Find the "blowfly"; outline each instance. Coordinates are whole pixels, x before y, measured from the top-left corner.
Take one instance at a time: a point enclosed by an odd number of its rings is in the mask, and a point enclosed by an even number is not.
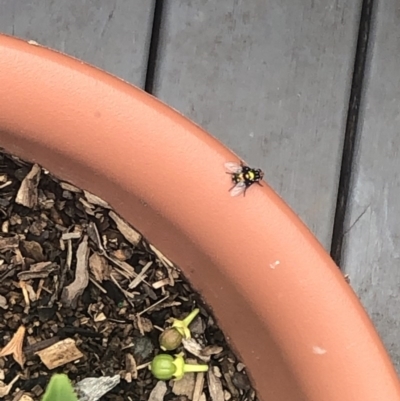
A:
[[[237,196],[243,193],[244,197],[248,188],[255,183],[261,186],[260,182],[264,175],[263,171],[260,169],[254,169],[247,166],[240,162],[240,164],[235,162],[227,162],[224,167],[228,170],[226,174],[231,174],[232,177],[233,187],[229,189],[231,196]]]

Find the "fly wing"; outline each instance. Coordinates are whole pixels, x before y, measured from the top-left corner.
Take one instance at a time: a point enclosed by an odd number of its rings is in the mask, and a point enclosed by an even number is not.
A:
[[[240,173],[242,171],[242,167],[239,163],[233,162],[229,162],[225,163],[225,168],[229,171],[233,173]]]
[[[244,182],[238,182],[230,191],[230,193],[232,197],[237,196],[245,192],[246,186]]]

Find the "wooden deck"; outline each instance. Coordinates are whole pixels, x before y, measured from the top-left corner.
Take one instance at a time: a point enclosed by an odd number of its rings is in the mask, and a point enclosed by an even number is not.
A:
[[[302,218],[351,279],[351,283],[376,325],[400,374],[400,153],[400,11],[397,0],[380,1],[376,0],[226,0],[222,2],[201,0],[84,0],[77,2],[66,0],[0,0],[0,31],[36,41],[87,61],[151,92],[205,128],[242,156],[250,164],[264,168],[268,182]]]

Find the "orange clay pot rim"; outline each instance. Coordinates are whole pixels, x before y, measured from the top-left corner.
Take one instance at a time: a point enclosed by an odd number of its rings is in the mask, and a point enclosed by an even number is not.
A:
[[[171,259],[177,263],[215,312],[219,323],[236,350],[243,359],[261,400],[364,401],[400,401],[399,383],[395,371],[375,330],[353,292],[327,254],[309,231],[279,197],[265,184],[251,187],[245,197],[231,198],[228,193],[230,179],[223,168],[225,161],[239,161],[237,156],[200,128],[167,106],[139,89],[82,62],[37,45],[0,35],[0,146],[21,157],[38,162],[61,178],[101,196]]]

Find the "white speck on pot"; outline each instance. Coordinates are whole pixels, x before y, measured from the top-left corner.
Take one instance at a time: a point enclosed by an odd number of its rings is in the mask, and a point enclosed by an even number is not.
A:
[[[324,349],[318,346],[313,346],[313,353],[315,354],[322,355],[327,353],[327,350]]]
[[[269,265],[271,269],[275,269],[279,264],[280,266],[280,261],[278,260],[274,262],[269,264]]]

